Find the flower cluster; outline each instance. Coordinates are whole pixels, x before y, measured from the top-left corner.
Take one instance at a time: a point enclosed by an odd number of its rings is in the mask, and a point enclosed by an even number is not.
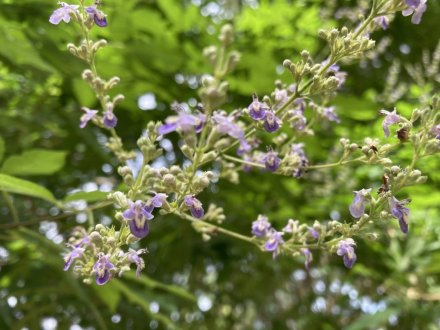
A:
[[[260,215],[252,224],[252,238],[234,233],[230,235],[256,244],[276,258],[279,254],[303,255],[307,270],[313,259],[312,248],[331,251],[341,257],[346,268],[352,268],[357,259],[354,238],[368,222],[387,217],[397,218],[401,231],[407,235],[409,227],[408,199],[399,201],[395,196],[405,187],[423,183],[426,178],[414,167],[418,158],[440,152],[440,125],[436,111],[440,110],[440,101],[436,98],[430,107],[414,110],[410,120],[394,111],[380,110],[380,114],[385,116],[382,125],[385,137],[390,139],[390,127],[398,124],[397,137],[402,142],[410,141],[415,149],[413,163],[402,170],[387,157],[395,146],[383,144],[377,139],[366,138],[362,146],[341,138],[342,156],[338,162],[330,164],[310,165],[304,137],[315,136],[314,126],[334,124],[341,121],[332,102],[337,92],[343,87],[347,74],[339,69],[339,61],[362,56],[376,44],[369,35],[378,26],[388,29],[390,14],[402,11],[404,16],[412,15],[412,23],[419,24],[426,7],[426,0],[406,0],[374,3],[371,14],[359,27],[323,30],[319,34],[329,45],[330,53],[325,61],[316,60],[305,49],[296,63],[286,59],[282,66],[292,74],[294,83],[286,85],[277,80],[274,91],[260,99],[254,94],[250,106],[227,112],[221,107],[227,100],[228,83],[222,79],[234,69],[240,57],[236,51],[227,51],[234,37],[231,25],[223,27],[219,38],[221,45],[209,47],[203,52],[215,71],[202,80],[199,92],[201,103],[194,107],[173,102],[171,109],[175,112],[162,122],[150,122],[137,142],[138,151],[126,151],[115,130],[118,120],[114,112],[116,104],[124,99],[121,94],[111,98],[109,92],[119,81],[118,76],[105,81],[98,74],[94,64],[96,52],[107,44],[104,40],[92,42],[89,33],[94,26],[103,27],[108,25],[107,16],[99,8],[98,2],[90,6],[61,3],[48,20],[53,24],[74,21],[80,25],[84,40],[79,46],[69,44],[68,49],[75,56],[86,62],[90,67],[83,72],[82,77],[96,93],[101,109],[82,108],[80,127],[84,128],[90,122],[112,133],[107,146],[121,162],[118,172],[127,189],[113,192],[108,196],[120,210],[114,217],[121,222],[118,230],[99,225],[87,231],[79,229],[74,232],[68,244],[71,250],[65,257],[65,271],[70,269],[90,282],[93,277],[98,285],[103,285],[116,276],[120,276],[135,263],[137,276],[146,265],[140,255],[147,253],[145,249],[133,250],[130,245],[148,236],[151,220],[160,215],[173,214],[192,222],[194,228],[208,240],[214,232],[232,233],[212,223],[220,224],[224,220],[223,210],[212,204],[204,208],[198,196],[220,177],[237,183],[241,170],[246,172],[254,167],[270,173],[300,178],[309,170],[345,165],[349,163],[380,164],[384,167],[383,184],[375,195],[370,188],[357,191],[347,211],[357,220],[344,223],[335,220],[321,223],[317,220],[311,225],[290,219],[281,231],[276,230],[265,215]],[[160,146],[163,135],[178,134],[180,150],[185,158],[185,165],[176,164],[159,167],[153,162],[165,152]],[[132,158],[139,154],[139,165],[134,170]],[[212,161],[216,164],[212,170],[204,170]],[[414,123],[418,119],[422,128],[414,129]]]

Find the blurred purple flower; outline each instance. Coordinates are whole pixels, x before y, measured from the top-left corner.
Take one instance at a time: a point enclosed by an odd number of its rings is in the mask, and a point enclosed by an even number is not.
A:
[[[318,240],[320,235],[319,233],[316,229],[309,227],[308,230],[309,235],[313,238],[317,240],[317,238]]]
[[[349,207],[350,214],[355,218],[360,218],[365,212],[365,197],[370,194],[371,190],[372,189],[361,189],[363,190],[353,192],[355,193],[354,201]]]
[[[166,123],[158,128],[158,134],[163,135],[170,133],[179,129],[183,132],[187,132],[194,129],[197,134],[202,130],[204,122],[206,121],[206,116],[202,114],[195,115],[187,113],[183,111],[179,111],[176,116],[171,116],[166,119]]]
[[[85,250],[85,249],[81,247],[75,246],[71,252],[65,256],[65,260],[64,271],[67,271],[70,267],[74,259],[78,258],[82,256]]]
[[[338,116],[335,112],[335,107],[333,106],[329,107],[324,107],[323,110],[323,116],[330,121],[334,121],[335,122],[340,123],[340,120]]]
[[[409,8],[405,10],[402,11],[403,16],[408,16],[412,15],[411,22],[414,24],[419,24],[423,15],[427,8],[426,4],[427,0],[405,0],[405,2],[408,6]]]
[[[126,255],[127,259],[136,265],[136,276],[139,277],[140,277],[141,273],[141,271],[145,266],[145,264],[143,260],[139,255],[144,253],[147,251],[143,249],[136,251],[130,248],[128,253],[127,251]]]
[[[281,121],[280,120],[275,114],[273,111],[266,111],[266,116],[263,125],[264,128],[267,132],[272,133],[278,130],[280,126]]]
[[[186,195],[184,199],[184,204],[189,207],[191,213],[193,217],[199,219],[203,218],[204,214],[204,210],[201,202],[197,199],[196,199],[194,195]]]
[[[434,135],[436,139],[440,139],[440,124],[439,124],[435,126],[429,131]]]
[[[92,17],[94,21],[97,26],[101,27],[105,27],[108,25],[107,21],[106,16],[101,10],[97,9],[97,5],[94,5],[90,6],[85,8],[85,9],[91,19]]]
[[[271,228],[267,234],[268,239],[267,240],[264,246],[265,251],[272,252],[273,252],[273,258],[275,258],[279,253],[279,245],[284,243],[283,239],[282,238],[283,233],[281,232],[276,231],[275,229]]]
[[[408,219],[410,211],[407,207],[403,206],[408,203],[408,200],[404,200],[400,201],[398,200],[393,196],[391,196],[388,200],[390,210],[393,216],[398,219],[400,228],[403,233],[406,234],[408,233]]]
[[[91,119],[95,117],[98,112],[97,110],[90,110],[90,109],[86,107],[82,107],[81,110],[85,113],[81,116],[80,121],[80,128],[84,128]]]
[[[269,106],[265,103],[264,102],[260,102],[257,95],[255,93],[253,96],[253,101],[248,107],[249,113],[252,119],[257,120],[261,120],[265,119],[266,115],[266,112],[270,110]]]
[[[304,254],[305,258],[305,262],[304,264],[306,269],[308,270],[311,262],[312,262],[313,258],[313,256],[311,252],[308,248],[301,248],[301,252]]]
[[[71,18],[71,14],[78,15],[78,10],[79,6],[77,5],[70,5],[64,2],[58,2],[61,7],[61,8],[56,9],[52,14],[49,19],[49,22],[55,25],[59,24],[62,21],[66,22],[64,23],[69,23]]]
[[[112,128],[116,127],[117,123],[117,118],[114,114],[112,110],[108,109],[104,112],[103,124],[108,128]]]
[[[392,112],[390,112],[386,110],[380,110],[379,114],[385,115],[385,117],[383,121],[382,126],[385,136],[386,137],[388,137],[390,133],[389,129],[389,125],[390,126],[401,121],[401,119],[399,115],[397,113],[395,108]]]
[[[268,232],[271,227],[271,225],[267,217],[263,215],[259,215],[257,219],[252,224],[252,234],[257,237],[260,238],[265,236]]]
[[[389,20],[387,16],[383,15],[383,16],[376,17],[374,20],[374,22],[384,30],[388,29],[389,25]]]
[[[343,260],[344,264],[347,268],[352,268],[352,267],[356,261],[357,258],[353,247],[354,246],[356,245],[352,238],[348,238],[347,239],[339,241],[338,245],[337,254],[339,256],[343,256]]]
[[[93,265],[93,270],[96,274],[96,283],[99,285],[103,285],[108,282],[110,278],[110,274],[109,270],[114,268],[114,266],[109,260],[109,256],[105,255],[101,253],[97,262]]]
[[[212,117],[216,125],[217,126],[215,126],[218,132],[222,134],[226,134],[236,139],[243,140],[244,136],[244,132],[243,131],[237,124],[233,122],[234,118],[231,116],[227,116],[219,112],[215,112]]]
[[[279,158],[277,153],[273,151],[268,151],[262,159],[265,165],[265,168],[271,172],[275,172],[279,167],[281,163],[281,159]]]

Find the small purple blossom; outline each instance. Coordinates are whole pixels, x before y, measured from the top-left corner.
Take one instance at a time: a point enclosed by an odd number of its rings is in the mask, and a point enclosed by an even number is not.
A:
[[[97,9],[97,6],[95,5],[91,5],[93,6],[86,7],[86,9],[85,9],[91,19],[92,17],[94,21],[97,26],[101,27],[105,27],[108,25],[107,21],[106,16],[101,10]]]
[[[69,269],[74,259],[78,258],[82,256],[85,250],[84,248],[77,246],[75,246],[71,252],[65,256],[65,264],[63,270],[66,271]]]
[[[263,215],[259,215],[257,219],[252,224],[252,234],[257,237],[260,238],[265,236],[268,232],[271,227],[271,225],[267,217]]]
[[[402,15],[404,16],[408,16],[412,15],[411,22],[414,24],[419,24],[423,15],[427,8],[426,4],[427,0],[405,0],[406,5],[407,4],[408,8],[402,11]]]
[[[356,261],[357,258],[353,247],[354,246],[356,245],[352,238],[348,238],[347,239],[339,241],[338,245],[337,254],[339,256],[343,256],[343,260],[345,267],[349,268],[353,268],[352,267]]]
[[[79,15],[78,10],[79,6],[77,5],[70,5],[64,2],[58,2],[61,7],[61,8],[56,9],[52,14],[49,19],[49,22],[55,25],[59,24],[62,21],[66,22],[64,23],[69,23],[71,18],[71,14],[75,15]]]
[[[323,113],[322,113],[324,117],[325,118],[330,121],[333,121],[337,123],[340,123],[340,120],[338,116],[335,112],[335,107],[333,106],[329,107],[324,107],[323,109]]]
[[[215,124],[216,124],[216,128],[218,132],[222,134],[226,134],[233,138],[241,140],[245,139],[244,138],[244,133],[242,129],[235,123],[233,122],[234,118],[231,116],[226,116],[223,114],[219,112],[215,112],[212,117]]]
[[[275,114],[273,111],[266,111],[266,116],[263,125],[264,128],[267,132],[272,133],[278,130],[280,126],[281,121],[280,120]]]
[[[335,77],[338,81],[338,88],[342,87],[345,82],[347,74],[346,72],[342,71],[340,71],[340,66],[335,63],[334,62],[328,69],[328,73]],[[328,63],[329,59],[325,59],[321,64],[322,67],[325,67]]]
[[[253,97],[253,101],[248,107],[249,113],[252,119],[257,120],[262,120],[266,118],[266,112],[270,110],[269,106],[265,103],[264,102],[260,102],[256,94],[254,94]]]
[[[381,110],[379,113],[383,115],[385,115],[385,117],[383,121],[382,126],[385,136],[386,137],[388,137],[390,135],[389,126],[390,126],[397,123],[401,121],[401,118],[397,113],[395,108],[392,112],[390,112],[386,110]]]
[[[308,270],[311,262],[312,262],[313,258],[313,256],[311,252],[308,248],[301,248],[301,252],[304,254],[305,258],[305,262],[304,264],[306,269]]]
[[[93,265],[93,270],[96,274],[96,283],[99,285],[103,285],[108,282],[110,278],[110,274],[109,270],[115,268],[113,264],[109,261],[109,256],[105,255],[101,253],[97,262]]]
[[[139,200],[135,202],[130,202],[130,207],[123,212],[123,217],[129,221],[129,226],[132,234],[139,238],[143,238],[149,234],[149,228],[147,220],[153,219],[154,217],[147,209],[145,203]]]
[[[197,199],[196,199],[194,195],[186,195],[184,199],[184,204],[189,207],[191,213],[193,217],[199,219],[203,218],[204,214],[204,210],[201,202]]]
[[[117,123],[117,118],[114,114],[110,109],[107,109],[104,113],[103,121],[104,125],[108,128],[112,128],[116,127]]]
[[[82,128],[84,128],[91,119],[95,117],[98,112],[97,110],[90,110],[90,109],[86,107],[82,107],[81,110],[85,113],[81,116],[80,120],[80,124],[79,127]]]
[[[383,15],[383,16],[376,17],[374,20],[374,22],[384,30],[388,29],[389,25],[389,20],[387,16]]]
[[[273,151],[270,151],[266,153],[262,160],[264,162],[265,166],[265,168],[271,172],[275,172],[279,167],[281,163],[281,159],[279,158],[277,153]]]
[[[302,175],[304,168],[306,168],[308,164],[308,159],[305,154],[303,149],[304,145],[303,143],[300,143],[296,144],[292,144],[291,147],[291,152],[290,154],[299,158],[299,163],[297,169],[295,169],[294,174],[293,172],[294,177],[298,178]]]
[[[298,231],[299,227],[299,221],[297,220],[289,219],[287,225],[281,230],[285,233],[292,233],[292,234]]]
[[[440,140],[440,124],[435,125],[437,126],[432,127],[431,131],[429,132],[436,136],[435,137],[435,138]]]
[[[268,240],[265,242],[264,249],[269,252],[273,252],[273,258],[274,258],[279,254],[280,250],[279,245],[284,243],[284,242],[282,238],[283,232],[279,232],[272,228],[271,228],[267,234]]]
[[[311,227],[309,227],[308,230],[309,235],[316,240],[319,239],[320,235],[320,233],[315,229]]]
[[[352,203],[349,207],[350,214],[355,218],[359,218],[362,217],[365,212],[365,201],[366,203],[365,197],[369,195],[371,191],[371,189],[363,189],[359,191],[354,191],[355,195],[354,199]]]
[[[244,138],[240,140],[240,145],[237,149],[237,155],[241,156],[245,154],[249,153],[252,151],[252,147]]]
[[[157,131],[160,135],[164,135],[175,131],[179,129],[179,130],[183,132],[187,132],[193,129],[197,134],[201,131],[206,120],[206,116],[202,114],[195,115],[187,113],[183,111],[179,111],[177,115],[168,117],[165,124],[159,127]]]
[[[388,200],[390,210],[393,216],[398,219],[400,228],[403,233],[406,234],[408,233],[408,219],[410,211],[407,207],[403,206],[408,203],[408,200],[404,200],[400,201],[398,200],[393,196],[391,196]]]
[[[145,264],[143,260],[139,255],[145,253],[146,251],[147,250],[143,249],[136,251],[130,248],[126,255],[127,259],[136,265],[136,276],[139,277],[140,277],[141,273],[141,271],[145,266]]]

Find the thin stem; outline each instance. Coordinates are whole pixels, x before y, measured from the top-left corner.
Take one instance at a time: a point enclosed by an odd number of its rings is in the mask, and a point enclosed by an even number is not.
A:
[[[229,160],[239,163],[255,167],[262,168],[264,169],[266,167],[262,164],[253,162],[244,160],[240,158],[235,157],[225,154],[223,154],[222,157]]]
[[[194,223],[204,227],[209,228],[210,231],[215,232],[221,233],[228,236],[247,242],[258,246],[258,243],[251,237],[247,237],[249,236],[242,235],[233,231],[228,230],[224,228],[205,221],[195,218],[185,213],[177,211],[172,212],[183,219]]]
[[[361,161],[365,160],[365,156],[361,156],[359,157],[354,159],[332,163],[317,165],[311,165],[306,168],[308,169],[318,169],[329,168],[347,164],[349,163]]]
[[[44,221],[59,221],[77,214],[102,208],[109,206],[113,204],[113,202],[105,201],[107,202],[101,202],[94,204],[90,206],[84,210],[79,210],[69,211],[69,213],[65,213],[61,215],[52,217],[45,216],[34,220],[29,221],[5,224],[0,225],[0,230],[10,229],[20,227],[26,227],[36,225]]]
[[[13,204],[11,196],[6,192],[2,190],[2,194],[5,201],[11,213],[12,219],[13,219],[13,223],[17,225],[19,224],[19,219],[17,211],[14,205]]]

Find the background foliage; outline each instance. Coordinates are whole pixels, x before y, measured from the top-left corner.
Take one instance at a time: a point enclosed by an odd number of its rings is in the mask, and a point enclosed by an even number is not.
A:
[[[374,225],[377,241],[359,240],[357,250],[358,262],[351,271],[346,270],[337,256],[316,255],[310,272],[303,270],[303,259],[280,258],[276,261],[244,243],[218,236],[206,242],[187,224],[171,216],[159,218],[147,239],[140,242],[148,248],[145,275],[138,279],[130,273],[102,287],[84,285],[68,272],[62,272],[64,240],[72,228],[87,221],[85,213],[63,214],[50,202],[56,200],[76,200],[76,207],[84,207],[79,195],[66,197],[70,192],[102,190],[85,196],[91,203],[98,202],[94,216],[95,222],[112,223],[112,212],[104,193],[119,183],[114,160],[104,147],[106,137],[95,128],[79,129],[80,106],[95,107],[97,102],[81,78],[83,64],[66,51],[65,45],[77,39],[71,27],[62,24],[56,27],[48,23],[48,16],[57,7],[54,0],[1,0],[0,6],[0,175],[10,175],[39,184],[47,189],[25,186],[19,195],[4,194],[0,206],[0,329],[69,328],[125,329],[166,328],[167,324],[183,328],[228,329],[436,329],[440,326],[440,190],[439,159],[422,160],[417,166],[430,177],[426,185],[406,190],[411,199],[411,231],[407,238],[398,232],[397,222]],[[168,113],[170,103],[175,100],[195,105],[201,75],[210,70],[202,55],[202,48],[215,43],[222,22],[233,22],[237,32],[234,46],[243,54],[236,75],[228,78],[231,88],[227,111],[250,104],[252,93],[271,93],[276,79],[290,82],[280,63],[286,58],[296,59],[302,49],[307,49],[318,58],[325,56],[325,44],[316,37],[319,28],[353,24],[353,16],[369,1],[259,1],[243,0],[203,1],[106,0],[103,9],[108,14],[109,28],[95,30],[95,37],[106,38],[111,45],[98,54],[98,69],[104,77],[119,76],[122,81],[117,90],[127,97],[118,109],[118,133],[131,148],[148,121],[163,119]],[[395,106],[406,115],[439,86],[439,71],[429,74],[423,70],[423,61],[439,47],[438,22],[440,3],[428,0],[428,10],[419,26],[398,15],[388,31],[375,33],[381,49],[359,63],[345,63],[342,68],[349,73],[347,84],[335,102],[342,122],[339,126],[322,125],[316,136],[306,140],[308,154],[313,163],[333,161],[338,138],[346,136],[359,143],[365,136],[383,136],[377,117],[378,110]],[[279,228],[291,217],[312,224],[315,219],[339,219],[349,221],[348,208],[353,191],[365,187],[379,187],[382,170],[378,167],[354,167],[316,172],[306,180],[271,176],[256,171],[241,176],[239,185],[222,180],[201,197],[225,208],[228,228],[247,234],[258,213],[265,213]],[[139,110],[139,96],[154,96],[150,111]],[[15,222],[7,203],[13,203],[18,211],[19,226]],[[404,164],[408,159],[409,151],[404,148],[396,154]],[[168,161],[179,161],[181,156],[171,151],[166,155]],[[390,71],[398,74],[395,84],[389,81]]]

